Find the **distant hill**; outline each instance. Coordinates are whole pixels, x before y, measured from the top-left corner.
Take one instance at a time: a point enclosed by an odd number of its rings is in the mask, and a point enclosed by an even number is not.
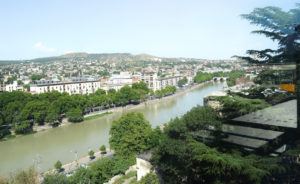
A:
[[[70,53],[59,56],[48,57],[32,59],[30,60],[0,60],[0,64],[12,64],[24,62],[29,62],[46,63],[60,61],[92,61],[90,60],[101,62],[112,62],[141,61],[158,61],[162,60],[158,57],[146,54],[133,55],[129,53],[103,53],[99,54],[95,53],[75,52],[77,53]]]
[[[155,62],[162,62],[171,61],[175,62],[196,61],[205,61],[205,59],[183,58],[169,58],[159,57],[147,54],[141,54],[135,55],[128,53],[103,53],[99,54],[95,53],[75,52],[74,53],[70,53],[59,56],[58,56],[39,58],[28,60],[0,60],[0,64],[13,64],[25,62],[47,63],[56,62],[67,62],[71,61],[78,62],[90,61],[105,62],[138,62],[142,61]]]

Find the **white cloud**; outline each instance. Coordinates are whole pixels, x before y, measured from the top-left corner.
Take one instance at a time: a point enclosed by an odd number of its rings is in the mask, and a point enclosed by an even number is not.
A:
[[[41,42],[38,42],[34,44],[34,48],[39,51],[44,52],[55,52],[56,50],[57,49],[53,48],[45,46],[46,45]]]

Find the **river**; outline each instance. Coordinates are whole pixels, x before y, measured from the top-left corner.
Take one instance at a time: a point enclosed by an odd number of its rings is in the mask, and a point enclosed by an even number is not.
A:
[[[208,83],[201,87],[192,90],[172,98],[166,99],[162,99],[154,103],[151,103],[128,110],[125,107],[123,112],[117,112],[95,119],[76,124],[67,125],[45,131],[19,137],[6,141],[0,142],[0,175],[6,176],[10,173],[20,169],[24,169],[35,164],[39,172],[53,168],[54,163],[59,160],[64,164],[72,161],[76,159],[75,151],[79,157],[87,155],[88,149],[98,150],[99,146],[104,144],[108,147],[109,131],[113,120],[119,118],[124,113],[132,111],[143,113],[152,126],[155,127],[168,122],[172,118],[183,115],[193,107],[199,105],[203,105],[203,97],[215,91],[223,89],[223,83]]]

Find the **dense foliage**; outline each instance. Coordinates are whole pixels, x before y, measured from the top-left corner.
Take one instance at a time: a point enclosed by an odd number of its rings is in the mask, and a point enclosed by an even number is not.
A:
[[[11,132],[8,130],[13,130],[18,134],[23,134],[31,132],[33,125],[42,125],[46,123],[53,126],[57,126],[65,115],[70,122],[78,122],[83,121],[83,114],[90,112],[97,108],[97,110],[118,106],[123,106],[132,103],[138,103],[141,101],[145,100],[146,96],[149,92],[146,84],[142,82],[131,85],[133,87],[125,86],[118,91],[113,90],[109,90],[107,94],[104,90],[97,90],[94,94],[86,95],[70,95],[66,93],[53,92],[33,95],[28,93],[16,91],[12,92],[6,92],[0,93],[0,139]]]
[[[155,92],[155,96],[159,98],[160,98],[170,95],[174,94],[176,91],[176,87],[174,86],[166,86],[166,87],[160,90],[156,90]]]
[[[179,118],[172,119],[166,126],[164,129],[164,133],[168,135],[170,138],[184,139],[190,136],[197,137],[199,133],[216,134],[221,127],[221,123],[218,118],[216,113],[210,108],[206,107],[201,107],[199,106],[192,109],[186,114]],[[210,130],[215,130],[213,131],[208,131]],[[204,132],[202,131],[207,131],[208,132]]]
[[[281,174],[285,172],[285,168],[278,164],[278,158],[267,157],[263,157],[252,155],[243,155],[238,152],[234,152],[224,149],[218,149],[224,147],[217,141],[215,145],[203,140],[202,137],[210,136],[208,135],[202,130],[216,130],[220,129],[221,122],[219,122],[217,115],[211,109],[204,107],[196,107],[182,117],[171,121],[167,125],[158,145],[154,150],[152,162],[157,169],[164,183],[169,184],[175,184],[208,183],[238,183],[242,184],[265,183],[272,183],[272,177]],[[210,135],[217,136],[213,133],[210,133]]]
[[[46,175],[44,179],[43,184],[78,184],[78,183],[85,184],[101,184],[106,182],[111,178],[116,175],[120,174],[124,174],[125,172],[130,166],[135,164],[135,158],[133,157],[126,157],[116,156],[112,158],[103,158],[94,162],[87,168],[79,167],[81,168],[77,169],[73,175],[69,177],[66,177],[62,175],[56,174],[52,174]]]
[[[182,87],[188,83],[188,80],[185,76],[184,78],[179,80],[177,84],[178,84],[179,87]]]
[[[213,73],[197,72],[197,74],[194,78],[194,82],[196,83],[200,83],[213,80],[214,77],[226,77],[228,78],[227,81],[228,86],[232,86],[236,84],[235,83],[236,79],[237,79],[243,76],[244,74],[244,72],[242,71],[233,71],[229,72],[217,72]]]
[[[254,9],[251,13],[242,15],[243,18],[247,20],[252,24],[258,25],[262,29],[253,31],[253,33],[263,35],[278,43],[278,49],[251,50],[247,50],[248,57],[239,57],[253,63],[283,63],[281,62],[290,63],[294,63],[299,56],[299,50],[300,46],[298,42],[300,38],[299,34],[300,30],[295,30],[295,26],[300,25],[300,4],[296,4],[296,8],[292,9],[288,11],[284,11],[280,8],[276,7],[272,7],[258,8]]]
[[[54,168],[59,172],[63,171],[62,170],[62,163],[59,161],[58,161],[54,164]]]
[[[297,99],[300,99],[300,34],[300,5],[298,2],[295,8],[285,11],[280,8],[276,7],[272,7],[258,8],[254,9],[251,13],[242,15],[242,17],[254,24],[260,27],[260,29],[252,32],[255,33],[260,34],[278,43],[278,47],[275,49],[271,49],[267,48],[262,50],[248,50],[247,52],[248,56],[240,57],[245,60],[252,63],[278,63],[283,64],[292,63],[296,63],[296,91]],[[297,114],[298,124],[300,124],[300,100],[297,100]]]
[[[68,178],[63,174],[50,174],[48,175],[47,175],[44,177],[43,184],[69,184]]]
[[[119,120],[114,121],[110,130],[110,137],[109,141],[111,148],[119,154],[124,155],[128,155],[140,153],[150,148],[151,139],[152,131],[150,124],[144,117],[141,113],[128,113],[120,118]]]
[[[225,118],[232,118],[253,112],[259,110],[263,109],[271,105],[268,104],[268,103],[261,99],[251,99],[245,98],[235,95],[231,96],[226,96],[216,97],[215,99],[219,101],[222,105],[222,110],[221,110],[224,117]]]
[[[149,173],[145,176],[138,182],[136,183],[139,184],[159,184],[159,180],[156,174],[152,172],[150,173]]]
[[[81,109],[79,108],[73,108],[69,110],[66,114],[67,117],[69,122],[79,122],[83,121],[84,117],[83,119],[83,114]]]

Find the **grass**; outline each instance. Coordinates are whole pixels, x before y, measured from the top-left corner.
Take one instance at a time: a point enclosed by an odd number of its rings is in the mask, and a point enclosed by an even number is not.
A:
[[[112,114],[112,112],[104,112],[106,113],[97,114],[89,116],[84,118],[84,121],[95,119],[102,117],[109,114]]]
[[[124,183],[127,179],[134,177],[135,177],[134,181],[135,179],[136,181],[136,176],[137,172],[136,171],[132,171],[130,172],[125,175],[124,175],[113,183],[114,184],[120,184]]]

